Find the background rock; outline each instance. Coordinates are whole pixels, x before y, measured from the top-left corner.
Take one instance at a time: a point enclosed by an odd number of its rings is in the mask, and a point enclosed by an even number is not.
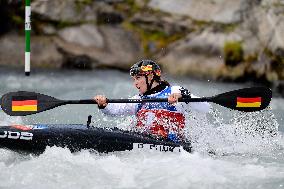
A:
[[[44,19],[53,21],[64,22],[71,22],[71,23],[83,21],[96,21],[96,13],[91,5],[86,5],[75,0],[55,1],[45,1],[40,0],[36,1],[32,1],[31,6],[33,13],[36,13],[44,18]]]
[[[90,24],[87,24],[83,25],[77,26],[61,29],[58,33],[59,37],[60,37],[67,42],[76,44],[80,45],[84,47],[90,47],[92,46],[96,48],[103,48],[104,46],[104,40],[102,36],[99,32],[96,26]]]
[[[233,1],[223,0],[201,0],[197,1],[193,0],[179,0],[178,2],[174,0],[150,0],[149,7],[173,14],[177,14],[187,16],[195,20],[201,20],[207,22],[217,22],[226,24],[231,23],[236,23],[241,21],[241,17],[240,13],[246,3],[246,0],[237,0]]]
[[[61,38],[63,39],[57,38],[56,44],[65,52],[74,56],[78,56],[85,55],[91,58],[96,64],[92,65],[95,67],[110,67],[122,69],[128,69],[131,64],[136,61],[137,57],[141,56],[142,53],[137,40],[135,40],[134,36],[130,33],[117,26],[101,26],[97,28],[87,25],[82,26],[78,26],[77,28],[68,28],[60,34],[58,35],[65,36]],[[67,30],[75,30],[75,34],[76,33],[81,36],[78,41],[75,36],[68,37],[63,33]],[[89,35],[94,36],[89,38],[85,33]],[[73,32],[68,32],[69,34]]]
[[[62,55],[58,52],[57,47],[54,42],[54,38],[39,36],[33,36],[31,44],[31,52],[33,52],[31,55],[31,66],[37,67],[54,68],[61,68],[61,63],[63,59]],[[5,65],[16,66],[20,66],[24,67],[25,40],[23,36],[19,36],[14,34],[8,34],[0,38],[0,62]]]
[[[198,1],[192,0],[131,0],[127,1],[117,0],[102,0],[98,1],[86,0],[63,0],[51,1],[33,0],[32,5],[32,33],[31,42],[32,66],[44,67],[90,69],[102,67],[116,68],[126,70],[135,62],[141,58],[156,59],[163,67],[165,73],[186,75],[210,79],[232,81],[254,81],[277,86],[279,82],[284,80],[284,5],[283,0],[202,0]],[[0,20],[1,24],[0,37],[0,65],[23,65],[24,57],[24,5],[15,0],[1,1],[0,9],[2,11]]]

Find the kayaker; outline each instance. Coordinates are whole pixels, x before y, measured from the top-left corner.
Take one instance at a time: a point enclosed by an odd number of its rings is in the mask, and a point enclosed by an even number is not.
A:
[[[135,129],[165,139],[177,142],[184,139],[185,114],[187,109],[192,109],[206,113],[210,110],[211,105],[206,102],[182,103],[178,103],[178,99],[182,97],[185,98],[197,97],[189,93],[188,89],[178,86],[172,86],[166,81],[161,79],[161,70],[158,64],[151,60],[141,60],[133,65],[130,70],[130,74],[133,80],[133,83],[140,93],[132,98],[136,99],[139,98],[145,99],[150,98],[168,98],[168,102],[142,103],[137,104],[129,103],[107,103],[107,98],[103,95],[96,95],[94,98],[102,112],[107,115],[117,116],[122,115],[136,115],[137,121]]]

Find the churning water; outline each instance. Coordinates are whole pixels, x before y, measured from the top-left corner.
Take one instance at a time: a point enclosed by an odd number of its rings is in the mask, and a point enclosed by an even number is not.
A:
[[[91,153],[87,150],[72,154],[68,149],[55,147],[47,148],[45,152],[38,156],[24,155],[4,149],[0,149],[0,188],[120,188],[254,188],[284,188],[284,141],[283,137],[284,125],[283,115],[284,111],[284,99],[274,97],[269,108],[260,112],[244,113],[229,110],[218,105],[212,104],[213,108],[209,115],[204,116],[194,112],[189,112],[186,136],[193,142],[194,152],[190,154],[184,151],[180,153],[171,153],[136,151],[116,152],[108,154]],[[47,71],[34,73],[29,77],[24,77],[22,72],[1,69],[0,74],[0,96],[7,92],[23,90],[39,92],[61,99],[88,99],[97,94],[104,94],[111,98],[128,98],[136,93],[128,74],[116,71],[70,72],[51,72]],[[24,117],[11,117],[5,114],[0,109],[0,125],[7,125],[13,123],[22,123],[26,124],[39,123],[86,123],[88,114],[93,116],[93,125],[99,127],[110,127],[117,126],[127,129],[133,118],[109,118],[100,113],[95,105],[66,105],[41,113]],[[173,84],[182,85],[198,96],[211,96],[228,91],[250,86],[245,85],[217,83],[209,81],[200,81],[187,78],[176,78],[166,77],[168,81]]]

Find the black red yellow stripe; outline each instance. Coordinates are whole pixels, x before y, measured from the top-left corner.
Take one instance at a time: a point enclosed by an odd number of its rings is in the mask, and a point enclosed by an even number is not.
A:
[[[248,97],[250,98],[246,97],[237,97],[237,103],[236,107],[241,107],[245,108],[256,107],[256,108],[261,106],[261,97],[252,97],[254,98]]]
[[[38,109],[38,103],[37,99],[33,98],[28,98],[28,99],[23,97],[21,98],[13,98],[12,101],[12,111],[37,111]]]

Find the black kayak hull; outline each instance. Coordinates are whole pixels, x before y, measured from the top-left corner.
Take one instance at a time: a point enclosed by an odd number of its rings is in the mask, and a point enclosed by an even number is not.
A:
[[[88,128],[86,125],[74,124],[63,125],[65,124],[48,125],[41,124],[39,125],[22,125],[0,126],[0,148],[4,148],[19,152],[25,152],[35,154],[40,154],[44,152],[47,146],[56,146],[70,149],[71,152],[75,152],[86,149],[88,150],[106,153],[110,152],[132,150],[136,148],[141,149],[164,151],[181,151],[181,147],[190,153],[191,147],[189,143],[180,144],[169,141],[158,140],[150,136],[146,136],[133,132],[125,131],[115,128],[100,128],[92,127]]]

